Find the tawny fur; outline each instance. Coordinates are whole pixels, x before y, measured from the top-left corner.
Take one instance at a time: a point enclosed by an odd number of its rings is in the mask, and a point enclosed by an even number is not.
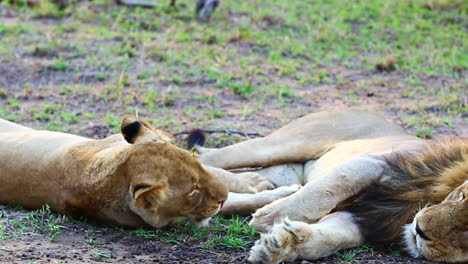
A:
[[[206,165],[228,169],[251,167],[264,167],[256,172],[265,176],[280,186],[292,182],[305,184],[296,193],[259,208],[253,215],[251,225],[263,232],[269,232],[252,247],[249,260],[255,263],[277,263],[298,258],[312,260],[330,255],[338,250],[359,245],[365,242],[390,243],[400,239],[400,234],[404,233],[404,243],[411,255],[435,261],[468,262],[467,199],[457,189],[465,190],[468,183],[468,139],[455,138],[438,141],[423,140],[407,134],[402,129],[367,111],[355,109],[335,110],[306,115],[277,130],[266,137],[249,140],[220,149],[203,149],[199,159]],[[285,227],[286,223],[301,228],[293,229]],[[286,217],[290,218],[286,222],[281,220]],[[283,175],[283,180],[276,175]],[[455,201],[452,196],[460,198]]]
[[[158,227],[188,219],[198,223],[212,216],[218,212],[222,203],[227,197],[228,189],[219,179],[204,169],[193,154],[170,143],[168,134],[151,127],[148,123],[133,116],[125,116],[122,122],[122,131],[128,131],[124,138],[120,133],[101,140],[94,140],[64,133],[34,130],[0,119],[0,204],[12,204],[34,209],[49,204],[53,210],[69,215],[85,216],[100,222],[133,226],[151,226]],[[127,129],[130,124],[134,125],[134,130]]]

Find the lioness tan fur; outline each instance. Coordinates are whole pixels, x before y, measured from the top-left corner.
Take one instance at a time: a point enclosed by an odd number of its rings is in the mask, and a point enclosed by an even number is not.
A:
[[[53,210],[69,215],[84,216],[103,223],[139,227],[149,226],[160,227],[188,219],[197,224],[207,224],[209,218],[218,212],[224,202],[223,212],[227,214],[251,212],[260,205],[264,205],[297,191],[298,186],[284,187],[269,191],[272,185],[264,176],[248,172],[237,174],[207,166],[202,166],[194,154],[177,147],[169,142],[174,137],[170,134],[155,128],[145,121],[129,115],[122,118],[121,133],[99,140],[90,139],[70,134],[48,131],[35,130],[0,119],[0,204],[12,204],[34,209],[49,204]]]
[[[0,119],[0,203],[21,205],[27,208],[39,208],[48,203],[53,210],[69,215],[85,216],[100,222],[124,225],[133,227],[142,226],[158,227],[188,219],[200,223],[217,213],[222,203],[227,198],[228,190],[225,184],[204,169],[193,154],[167,142],[167,135],[151,127],[147,123],[132,116],[126,116],[122,122],[122,133],[100,140],[94,140],[64,133],[33,130]]]
[[[403,244],[411,255],[435,261],[468,262],[468,159],[468,139],[458,138],[432,142],[409,135],[401,128],[372,113],[362,110],[349,109],[309,114],[277,130],[264,138],[253,139],[219,149],[205,149],[200,147],[202,164],[224,169],[265,167],[257,172],[267,177],[277,185],[304,184],[300,191],[265,206],[260,204],[250,224],[264,233],[251,249],[249,261],[255,263],[277,263],[299,259],[313,260],[330,255],[339,250],[361,245],[366,242],[377,243],[389,243],[400,239],[400,234],[404,233]]]

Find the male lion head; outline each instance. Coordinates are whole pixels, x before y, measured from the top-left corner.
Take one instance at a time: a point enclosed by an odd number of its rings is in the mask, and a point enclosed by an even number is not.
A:
[[[454,262],[468,262],[468,180],[452,191],[441,203],[426,207],[417,213],[412,223],[405,226],[404,234],[405,242],[410,253],[415,257],[424,257],[429,260],[435,261]]]
[[[194,154],[180,148],[168,142],[172,135],[156,129],[146,122],[135,117],[128,115],[123,118],[121,125],[121,132],[127,142],[131,144],[128,157],[120,170],[128,175],[128,198],[131,210],[138,215],[147,223],[155,227],[160,227],[185,220],[189,220],[197,224],[207,224],[210,218],[219,211],[223,203],[227,198],[228,188],[211,174],[204,169]]]

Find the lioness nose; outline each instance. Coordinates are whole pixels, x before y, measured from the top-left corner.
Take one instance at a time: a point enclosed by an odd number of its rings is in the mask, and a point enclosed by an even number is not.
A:
[[[220,209],[222,209],[225,202],[225,200],[220,201],[218,202],[220,205]]]

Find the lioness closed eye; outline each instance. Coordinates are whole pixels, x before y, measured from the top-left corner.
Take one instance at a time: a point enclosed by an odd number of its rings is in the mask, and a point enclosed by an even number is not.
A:
[[[220,180],[204,169],[193,154],[168,142],[170,135],[154,128],[144,121],[130,115],[124,117],[121,124],[121,134],[114,135],[101,140],[95,140],[69,134],[47,131],[38,131],[0,119],[0,204],[10,204],[21,205],[27,208],[39,208],[48,203],[53,210],[69,215],[85,216],[100,222],[118,224],[132,227],[143,226],[159,227],[188,219],[198,224],[206,223],[208,219],[219,211],[223,202],[227,199],[228,189]]]
[[[398,242],[414,257],[423,257],[431,261],[468,262],[468,140],[464,138],[454,138],[437,141],[424,140],[407,134],[402,129],[367,111],[350,109],[342,111],[328,111],[311,114],[294,121],[263,138],[253,139],[220,149],[208,149],[200,148],[202,164],[224,169],[265,167],[256,172],[265,176],[278,185],[300,184],[304,185],[298,192],[269,204],[256,211],[250,224],[264,232],[250,251],[249,261],[255,263],[277,263],[299,259],[313,260],[331,255],[338,250],[358,246],[366,242],[387,244]]]

